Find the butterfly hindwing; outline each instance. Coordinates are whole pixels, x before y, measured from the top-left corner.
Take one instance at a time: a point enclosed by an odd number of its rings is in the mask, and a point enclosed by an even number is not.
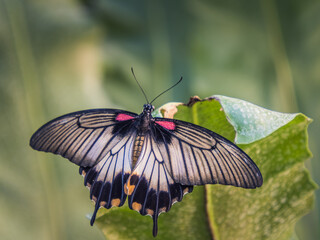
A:
[[[159,144],[161,144],[162,154],[166,154],[165,161],[165,165],[171,174],[174,181],[185,185],[222,184],[227,185],[231,185],[244,188],[255,188],[262,185],[262,176],[258,168],[248,155],[233,143],[219,135],[205,128],[190,123],[172,119],[160,118],[155,118],[154,131]]]
[[[156,139],[149,132],[145,137],[144,144],[139,159],[127,182],[125,191],[128,195],[128,203],[130,208],[137,211],[143,215],[149,215],[153,218],[154,224],[153,231],[153,235],[157,236],[157,218],[160,213],[169,211],[172,205],[176,202],[182,200],[183,195],[193,190],[193,186],[185,186],[179,183],[175,183],[166,168],[164,160],[156,141]]]
[[[120,110],[110,109],[92,109],[94,110],[89,110],[72,113],[59,117],[49,122],[36,131],[31,138],[30,143],[31,147],[40,151],[50,152],[61,155],[77,165],[84,167],[92,167],[104,158],[104,157],[121,139],[132,127],[133,121],[137,114]]]
[[[93,167],[89,168],[80,168],[80,172],[84,177],[84,184],[90,188],[90,199],[95,202],[95,210],[91,219],[91,225],[94,223],[96,214],[100,207],[104,207],[108,209],[115,206],[119,207],[123,205],[126,199],[126,195],[124,190],[124,186],[131,172],[131,156],[134,140],[136,136],[135,131],[131,131],[125,136],[123,136],[122,140],[115,145],[104,157],[100,162]]]

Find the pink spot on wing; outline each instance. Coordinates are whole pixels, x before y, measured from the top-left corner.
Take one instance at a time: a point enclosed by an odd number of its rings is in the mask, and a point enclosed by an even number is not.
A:
[[[165,128],[169,130],[175,130],[175,124],[173,122],[167,121],[156,121],[156,123]]]
[[[124,121],[133,119],[134,117],[131,116],[126,114],[121,113],[117,115],[116,120],[117,121]]]

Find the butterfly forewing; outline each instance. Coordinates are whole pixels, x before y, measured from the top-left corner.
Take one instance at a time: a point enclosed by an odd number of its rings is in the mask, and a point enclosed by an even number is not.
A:
[[[36,132],[35,132],[30,141],[31,147],[37,150],[42,151],[55,153],[67,158],[71,161],[80,166],[87,167],[93,166],[103,159],[113,146],[119,142],[123,136],[123,132],[130,132],[133,122],[129,119],[126,121],[117,121],[116,119],[120,114],[133,118],[137,116],[137,114],[120,110],[108,109],[98,109],[94,110],[89,110],[68,114],[53,120],[43,126]]]
[[[174,125],[174,130],[171,124],[170,129],[155,124],[156,134],[160,134],[162,139],[159,143],[165,145],[161,148],[165,149],[169,158],[164,158],[165,164],[172,176],[175,182],[187,185],[195,185],[212,184],[216,183],[246,188],[255,188],[262,185],[262,177],[260,171],[247,154],[231,142],[217,134],[209,130],[193,124],[177,120],[160,118],[155,121],[161,121],[172,122]],[[157,138],[160,139],[159,135]]]

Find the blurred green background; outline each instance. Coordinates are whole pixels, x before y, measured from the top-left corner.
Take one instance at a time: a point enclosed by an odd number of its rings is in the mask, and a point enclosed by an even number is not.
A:
[[[156,106],[171,101],[187,102],[190,95],[198,95],[202,98],[216,94],[240,98],[270,109],[285,112],[301,112],[314,119],[309,129],[311,150],[315,156],[307,165],[315,182],[320,183],[319,143],[320,139],[320,103],[319,99],[320,85],[320,2],[315,0],[297,1],[254,0],[240,1],[205,1],[168,1],[64,0],[0,0],[0,160],[0,239],[104,239],[97,227],[91,227],[85,215],[94,211],[89,199],[89,191],[85,188],[77,167],[61,157],[33,151],[28,144],[30,136],[41,125],[55,117],[69,112],[91,108],[120,108],[139,113],[145,101],[130,72],[130,67],[134,67],[136,75],[150,99],[183,76],[184,80],[182,84],[156,101]],[[297,237],[301,240],[320,239],[319,220],[320,194],[317,190],[314,210],[300,220],[295,229]]]

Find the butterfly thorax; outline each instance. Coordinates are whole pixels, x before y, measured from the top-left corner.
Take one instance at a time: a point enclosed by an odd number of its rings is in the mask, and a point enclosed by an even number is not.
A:
[[[150,122],[153,121],[153,118],[151,114],[154,109],[154,106],[150,104],[144,104],[143,108],[143,112],[139,115],[136,127],[137,127],[138,131],[139,132],[143,132],[143,133],[147,132],[150,128]]]

